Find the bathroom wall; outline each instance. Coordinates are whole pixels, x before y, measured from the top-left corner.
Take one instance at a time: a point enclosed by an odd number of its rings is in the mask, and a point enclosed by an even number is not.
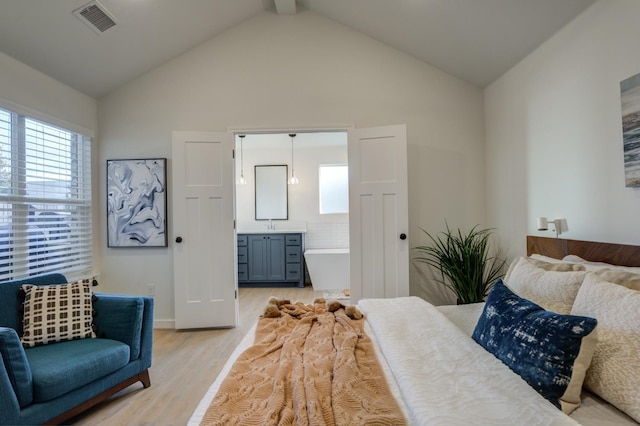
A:
[[[306,229],[305,244],[306,248],[348,248],[348,214],[319,214],[319,166],[323,164],[347,164],[347,134],[343,132],[321,132],[319,133],[297,133],[294,139],[293,162],[295,173],[299,180],[298,185],[288,185],[288,206],[289,220],[274,221],[276,229]],[[249,134],[244,138],[242,153],[240,149],[239,138],[236,137],[236,177],[238,182],[242,170],[247,183],[243,185],[236,185],[236,214],[239,233],[244,229],[266,229],[267,221],[255,221],[255,180],[254,169],[255,165],[274,165],[287,164],[290,177],[291,171],[291,138],[286,134]]]
[[[341,249],[345,249],[349,248],[349,229],[348,218],[346,222],[309,222],[307,225],[307,231],[305,239],[305,249],[325,249],[330,248]]]

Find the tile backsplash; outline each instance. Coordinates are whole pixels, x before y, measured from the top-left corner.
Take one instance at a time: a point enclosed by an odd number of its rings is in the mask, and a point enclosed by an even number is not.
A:
[[[305,248],[308,249],[349,248],[349,223],[319,223],[307,222],[307,232],[305,236]]]

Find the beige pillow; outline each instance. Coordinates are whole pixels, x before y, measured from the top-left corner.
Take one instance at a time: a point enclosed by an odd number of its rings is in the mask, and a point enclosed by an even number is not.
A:
[[[640,421],[640,292],[604,280],[596,274],[588,274],[578,293],[571,314],[576,315],[589,316],[598,319],[598,340],[591,365],[586,375],[584,386],[636,420]]]
[[[563,261],[582,263],[586,265],[597,267],[606,267],[613,266],[613,265],[602,262],[597,262],[589,261],[579,256],[571,254],[564,256]]]
[[[535,259],[544,261],[548,263],[559,263],[564,261],[565,260],[558,259],[551,257],[535,253],[529,256],[528,259]]]
[[[586,270],[585,266],[579,263],[565,262],[561,260],[555,259],[540,255],[535,254],[526,258],[529,262],[545,270],[550,270],[563,272],[572,271],[582,271]],[[523,257],[516,257],[511,263],[504,277],[504,282],[507,282],[515,266]]]
[[[595,262],[586,260],[576,255],[568,255],[563,258],[563,261],[579,263],[585,266],[587,271],[599,271],[605,269],[613,269],[617,271],[626,272],[637,274],[640,274],[640,267],[633,267],[616,265],[603,262]]]
[[[538,267],[548,271],[568,272],[571,271],[584,271],[586,270],[585,266],[577,263],[563,262],[554,262],[552,263],[537,259],[533,258],[529,258],[528,261]]]
[[[565,272],[556,270],[548,270],[533,263],[534,260],[527,258],[520,258],[511,271],[510,275],[504,278],[506,285],[513,291],[520,296],[530,300],[548,310],[562,314],[569,314],[577,293],[587,272],[583,270],[570,270]],[[550,269],[559,264],[547,264]]]
[[[633,273],[620,270],[616,269],[607,268],[593,272],[605,281],[611,283],[618,284],[633,290],[640,291],[640,274]]]

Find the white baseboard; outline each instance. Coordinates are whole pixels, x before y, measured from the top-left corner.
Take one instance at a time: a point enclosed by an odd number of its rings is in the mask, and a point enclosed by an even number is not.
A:
[[[158,320],[154,320],[154,329],[175,329],[175,320],[171,319],[162,319]]]

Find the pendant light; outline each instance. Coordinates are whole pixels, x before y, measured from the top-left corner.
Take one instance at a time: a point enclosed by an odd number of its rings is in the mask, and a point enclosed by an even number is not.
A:
[[[293,141],[296,134],[288,134],[291,138],[291,176],[288,182],[290,184],[298,184],[299,182],[298,178],[296,177],[294,168],[293,149]]]
[[[244,177],[243,164],[243,139],[244,139],[246,135],[237,135],[240,139],[240,150],[241,164],[240,177],[238,181],[236,182],[240,185],[244,185],[247,183]]]

